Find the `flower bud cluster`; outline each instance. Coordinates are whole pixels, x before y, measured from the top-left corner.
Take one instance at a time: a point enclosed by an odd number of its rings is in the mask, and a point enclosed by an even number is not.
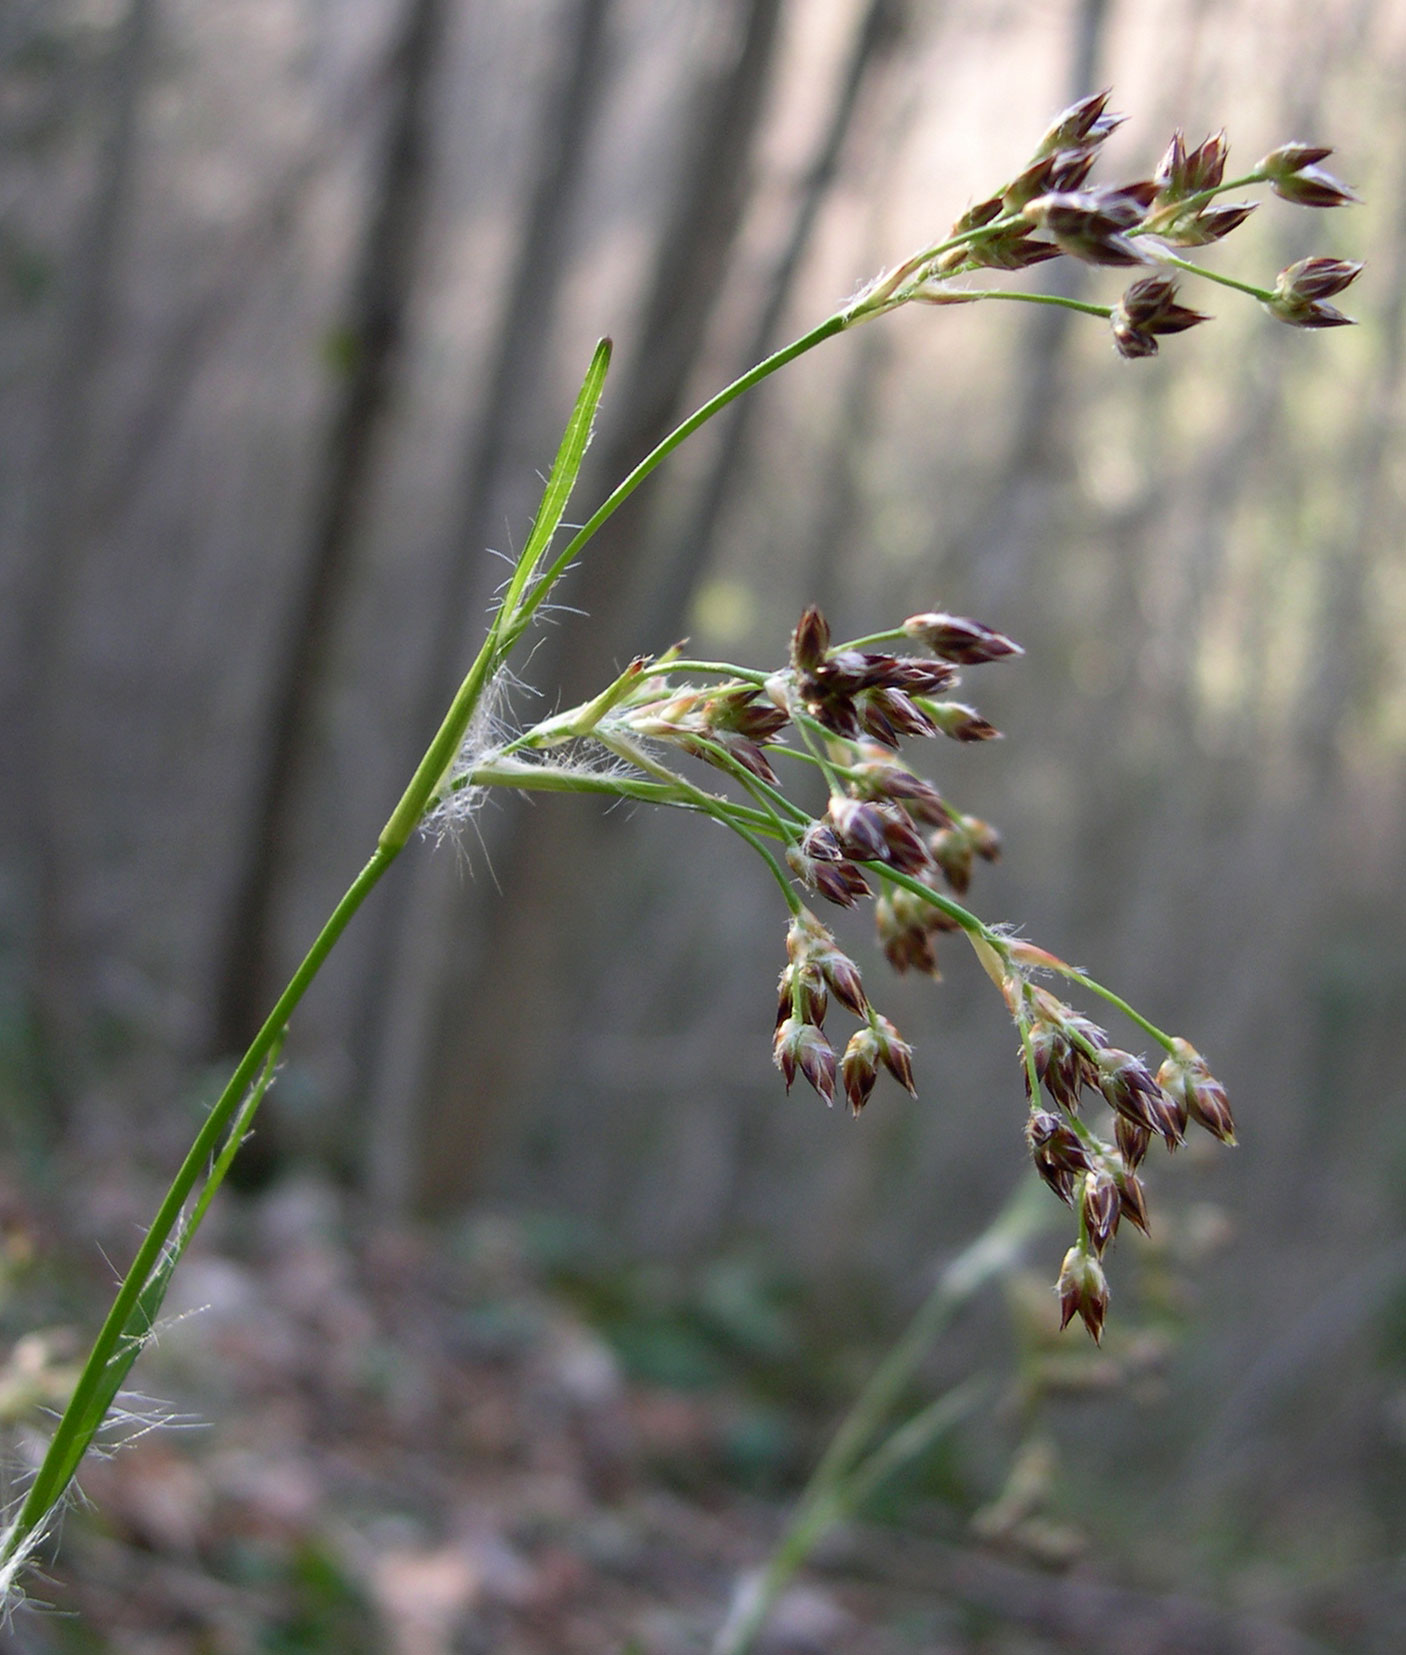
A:
[[[1255,171],[1268,180],[1274,193],[1290,203],[1317,208],[1331,208],[1359,202],[1360,198],[1349,188],[1319,164],[1333,153],[1331,148],[1294,142],[1278,147],[1260,161]]]
[[[804,613],[791,639],[790,672],[773,681],[773,694],[781,705],[798,706],[832,737],[832,749],[848,746],[851,763],[837,766],[846,788],[831,795],[826,810],[786,851],[788,863],[806,888],[846,907],[870,891],[869,878],[877,876],[882,888],[875,907],[880,942],[891,965],[900,972],[915,969],[939,978],[935,936],[956,926],[941,905],[882,875],[889,868],[936,891],[944,884],[959,895],[968,888],[976,859],[997,860],[1000,838],[990,824],[952,809],[933,785],[900,763],[895,754],[899,733],[944,734],[963,743],[991,739],[999,733],[969,705],[932,696],[936,688],[956,685],[958,667],[1007,659],[1024,653],[1008,636],[969,618],[933,610],[908,617],[900,631],[934,658],[830,648],[830,630],[818,609]]]
[[[1077,1315],[1098,1340],[1109,1303],[1102,1259],[1123,1220],[1146,1232],[1149,1218],[1139,1170],[1155,1138],[1174,1151],[1194,1123],[1227,1144],[1235,1133],[1225,1093],[1193,1046],[1161,1036],[1168,1053],[1155,1077],[1141,1057],[1113,1046],[1105,1031],[1031,979],[1040,974],[1080,975],[1042,948],[986,928],[953,899],[965,896],[977,862],[999,858],[1000,837],[987,822],[962,812],[900,758],[897,748],[906,733],[984,741],[996,733],[972,708],[945,697],[961,669],[1022,654],[1013,640],[978,621],[936,610],[910,615],[899,628],[835,648],[824,615],[810,607],[791,634],[788,667],[765,680],[730,680],[705,688],[670,684],[669,657],[634,664],[598,701],[543,726],[556,742],[590,728],[610,747],[611,731],[673,744],[731,772],[754,797],[736,824],[750,838],[768,817],[803,888],[845,908],[872,894],[880,943],[892,968],[940,977],[936,938],[943,931],[966,930],[1019,1026],[1028,1100],[1026,1146],[1039,1177],[1078,1217],[1078,1239],[1066,1256],[1057,1283],[1063,1326]],[[856,1115],[865,1107],[882,1070],[914,1094],[911,1047],[870,1003],[855,964],[811,909],[797,905],[790,920],[775,1019],[773,1056],[789,1091],[798,1075],[830,1105],[840,1087]],[[824,811],[807,821],[781,798],[771,759],[789,749],[777,739],[791,723],[830,783]],[[1122,309],[1127,330],[1149,336],[1189,325],[1168,278],[1154,274],[1133,285]],[[1195,186],[1224,164],[1217,144],[1188,155],[1178,149],[1165,164],[1166,187],[1194,200]],[[1314,304],[1351,275],[1308,260],[1291,275],[1302,302]],[[1112,1113],[1112,1131],[1100,1138],[1080,1113],[1087,1094],[1098,1094]],[[833,1044],[825,1028],[834,1001],[861,1025],[842,1046]],[[864,646],[892,640],[912,646],[904,654]],[[628,758],[638,751],[621,739],[614,751]]]
[[[777,780],[761,744],[774,739],[789,721],[787,711],[762,697],[762,692],[750,685],[725,685],[708,689],[688,688],[662,698],[631,706],[628,726],[637,734],[671,742],[692,755],[716,764],[728,757],[762,780],[776,786]]]
[[[1293,326],[1314,329],[1350,325],[1353,320],[1325,300],[1341,292],[1355,280],[1364,267],[1360,262],[1321,257],[1312,257],[1299,261],[1280,272],[1273,293],[1266,306],[1276,318]]]
[[[778,1007],[773,1052],[789,1091],[798,1071],[829,1105],[834,1101],[838,1059],[823,1029],[831,995],[865,1023],[850,1039],[838,1064],[838,1072],[853,1111],[858,1114],[870,1097],[881,1065],[915,1096],[910,1049],[893,1024],[870,1006],[855,963],[837,947],[832,934],[810,911],[803,908],[792,918],[787,937],[788,963],[780,976]]]
[[[1139,280],[1130,285],[1114,308],[1110,320],[1116,349],[1124,358],[1133,359],[1154,355],[1158,352],[1157,335],[1178,333],[1209,319],[1206,315],[1177,303],[1177,281],[1165,274],[1157,274]]]
[[[1033,1095],[1026,1125],[1026,1144],[1039,1177],[1079,1215],[1079,1238],[1065,1257],[1058,1284],[1063,1328],[1077,1313],[1094,1339],[1099,1341],[1108,1303],[1108,1286],[1099,1261],[1124,1218],[1146,1234],[1148,1222],[1145,1194],[1137,1172],[1155,1136],[1172,1152],[1184,1141],[1189,1122],[1195,1122],[1225,1143],[1234,1144],[1234,1130],[1225,1093],[1194,1048],[1177,1038],[1156,1077],[1139,1057],[1111,1046],[1105,1032],[1048,992],[1014,980],[1008,992],[1022,1028],[1021,1056],[1029,1095],[1032,1075],[1052,1106]],[[1084,1124],[1079,1114],[1083,1092],[1098,1092],[1113,1113],[1114,1142],[1103,1141]]]
[[[895,750],[904,735],[936,736],[940,728],[913,698],[938,694],[957,680],[956,667],[945,660],[854,650],[831,650],[828,622],[813,605],[804,613],[793,634],[791,644],[791,677],[795,695],[806,712],[835,735],[850,742],[867,738]]]
[[[847,315],[854,321],[909,301],[938,304],[967,302],[985,296],[951,284],[954,276],[983,269],[1017,271],[1063,255],[1097,266],[1132,267],[1177,260],[1171,251],[1211,245],[1237,230],[1257,208],[1256,202],[1220,200],[1221,193],[1238,185],[1268,184],[1276,195],[1295,204],[1323,208],[1347,205],[1359,197],[1320,165],[1332,150],[1295,142],[1275,149],[1239,180],[1226,184],[1228,145],[1222,130],[1191,147],[1180,129],[1175,131],[1151,178],[1113,185],[1089,182],[1103,144],[1124,118],[1108,111],[1107,89],[1078,101],[1056,118],[1017,177],[961,213],[943,242],[877,279],[854,300]],[[1159,274],[1133,283],[1109,314],[1116,350],[1127,359],[1155,355],[1159,335],[1181,332],[1210,318],[1177,302],[1175,282]],[[1282,281],[1268,307],[1283,320],[1304,327],[1331,327],[1350,320],[1323,302],[1330,290],[1311,292]],[[1339,261],[1315,260],[1306,263],[1332,265]]]

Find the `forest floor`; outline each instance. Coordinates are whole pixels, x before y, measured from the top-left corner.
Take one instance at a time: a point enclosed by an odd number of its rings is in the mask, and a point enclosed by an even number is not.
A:
[[[0,1637],[5,1655],[381,1655],[706,1655],[734,1593],[774,1546],[796,1488],[876,1348],[822,1371],[781,1284],[736,1260],[689,1279],[664,1267],[603,1268],[567,1227],[484,1216],[453,1231],[352,1234],[329,1185],[295,1179],[256,1197],[234,1197],[179,1272],[159,1339],[136,1370],[146,1396],[130,1397],[107,1454],[89,1464],[53,1556]],[[972,1538],[970,1500],[934,1498],[942,1468],[887,1521],[838,1529],[781,1598],[757,1649],[765,1655],[933,1655],[1235,1651],[1288,1655],[1313,1647],[1282,1626],[1246,1623],[1191,1600],[1131,1592],[1108,1582],[1071,1547],[1057,1570],[994,1552]],[[61,1395],[81,1346],[72,1324],[55,1320],[15,1342],[0,1376],[0,1408],[22,1453],[35,1402]],[[34,1316],[45,1295],[30,1282],[45,1244],[13,1199],[3,1214],[8,1321]]]

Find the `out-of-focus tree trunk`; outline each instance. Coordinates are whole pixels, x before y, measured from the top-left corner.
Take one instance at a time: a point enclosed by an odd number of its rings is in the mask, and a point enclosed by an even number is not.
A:
[[[44,1085],[57,1106],[70,1094],[81,1063],[84,983],[69,933],[63,825],[75,803],[67,736],[80,709],[70,705],[68,671],[72,624],[89,552],[84,508],[96,388],[110,340],[123,235],[132,199],[139,152],[141,110],[156,19],[156,0],[131,0],[117,33],[108,76],[108,100],[100,131],[98,164],[87,208],[67,264],[67,282],[47,400],[44,446],[40,455],[30,533],[27,647],[32,716],[21,749],[36,907],[30,990]]]
[[[453,689],[456,669],[467,658],[465,616],[479,617],[469,598],[480,573],[478,551],[494,534],[490,518],[513,434],[540,393],[572,228],[572,212],[608,74],[607,25],[613,0],[577,0],[562,39],[557,75],[544,98],[535,184],[517,254],[475,438],[471,446],[438,606],[439,622],[427,656],[416,730],[431,733]],[[364,1043],[370,1074],[366,1183],[373,1208],[384,1216],[403,1211],[414,1180],[416,1104],[425,1085],[451,931],[463,912],[452,859],[415,846],[408,887],[387,915],[370,963]]]
[[[164,337],[155,346],[143,389],[124,414],[122,431],[113,434],[112,453],[92,487],[88,517],[108,522],[136,502],[188,406],[191,391],[209,367],[265,262],[273,255],[313,189],[367,121],[374,118],[396,68],[385,54],[377,54],[377,61],[346,88],[315,138],[287,162],[248,211],[223,237],[204,286],[169,319]]]
[[[304,566],[296,584],[284,642],[275,660],[264,735],[256,750],[262,768],[252,786],[243,863],[232,892],[230,928],[219,959],[216,1012],[209,1046],[215,1055],[242,1049],[256,1031],[281,972],[274,946],[274,923],[289,874],[299,786],[316,739],[314,714],[325,691],[330,649],[346,599],[356,537],[375,472],[413,278],[429,145],[429,92],[440,46],[445,0],[407,0],[396,45],[393,101],[347,311],[344,376],[331,418]]]
[[[778,329],[822,206],[830,190],[864,90],[874,72],[903,43],[909,24],[909,0],[870,0],[855,33],[820,142],[797,197],[789,231],[742,357],[742,370],[778,348]],[[728,498],[735,498],[744,474],[748,437],[760,402],[756,395],[742,398],[721,416],[715,451],[681,533],[673,546],[662,549],[645,604],[634,606],[643,615],[636,634],[643,639],[668,639],[684,628],[691,600],[710,563],[719,524]]]
[[[485,920],[475,982],[452,985],[456,1016],[441,1012],[441,1054],[422,1140],[422,1194],[432,1204],[462,1196],[472,1186],[493,1112],[532,1089],[551,1069],[557,1053],[542,1032],[544,1007],[560,1030],[573,972],[581,969],[572,947],[579,931],[580,867],[591,864],[594,818],[570,809],[521,815],[517,832],[495,865],[501,891]],[[666,435],[680,415],[682,397],[699,354],[714,300],[723,282],[746,198],[750,157],[771,76],[782,0],[746,0],[735,9],[736,51],[699,90],[694,112],[681,123],[691,138],[659,248],[632,364],[611,400],[624,412],[593,474],[610,486]],[[585,696],[633,646],[626,618],[645,552],[647,520],[635,501],[611,522],[565,595],[592,616],[592,624],[564,630],[553,673],[566,705]]]
[[[1060,469],[1065,437],[1056,415],[1065,390],[1067,343],[1074,314],[1057,305],[1036,305],[1023,322],[1023,344],[1017,356],[1022,365],[1022,383],[1008,459],[987,526],[977,539],[974,591],[980,604],[1000,603],[1019,586],[1052,485]],[[1071,103],[1093,91],[1113,0],[1081,0],[1074,14],[1067,98]],[[1057,260],[1043,277],[1049,291],[1075,297],[1084,283],[1084,271],[1074,260]]]

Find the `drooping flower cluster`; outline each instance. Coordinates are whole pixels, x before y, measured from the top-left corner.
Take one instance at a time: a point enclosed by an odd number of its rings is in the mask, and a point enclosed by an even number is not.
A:
[[[1078,1215],[1078,1235],[1059,1274],[1062,1324],[1079,1315],[1096,1340],[1101,1333],[1109,1295],[1101,1261],[1123,1219],[1145,1232],[1149,1213],[1138,1170],[1155,1138],[1174,1151],[1193,1121],[1228,1144],[1235,1138],[1224,1091],[1188,1043],[1161,1036],[1167,1057],[1156,1077],[1139,1057],[1112,1045],[1105,1031],[1035,981],[1054,972],[1087,983],[1082,974],[1030,943],[986,926],[961,905],[977,863],[999,857],[1000,837],[989,824],[958,809],[899,755],[906,736],[984,741],[998,734],[973,708],[950,697],[962,669],[1022,654],[1012,639],[974,620],[938,611],[912,615],[901,626],[853,644],[833,645],[824,615],[811,607],[791,636],[788,665],[775,675],[702,687],[673,683],[674,652],[653,663],[637,662],[587,712],[561,715],[539,728],[556,738],[589,730],[621,757],[669,778],[636,743],[673,746],[726,772],[753,796],[754,806],[733,825],[781,839],[785,863],[806,894],[847,908],[872,895],[880,944],[892,967],[940,976],[935,938],[942,932],[966,933],[999,985],[1017,1025],[1029,1108],[1024,1135],[1038,1176]],[[855,963],[816,914],[789,892],[791,907],[772,1049],[789,1090],[799,1075],[829,1104],[841,1088],[856,1115],[864,1108],[883,1069],[916,1096],[911,1047],[871,1002]],[[778,779],[776,761],[783,754],[806,757],[828,783],[823,811],[811,816],[793,802]],[[1086,1094],[1100,1095],[1112,1113],[1112,1134],[1100,1138],[1081,1117]],[[860,1023],[842,1047],[825,1027],[834,1002]],[[726,806],[714,795],[690,796],[694,805]]]
[[[1078,1314],[1095,1340],[1100,1339],[1108,1302],[1108,1288],[1100,1260],[1123,1218],[1145,1233],[1149,1230],[1146,1201],[1138,1170],[1154,1139],[1160,1139],[1170,1153],[1182,1144],[1192,1121],[1226,1144],[1235,1144],[1234,1126],[1225,1093],[1195,1049],[1182,1039],[1168,1040],[1168,1055],[1155,1077],[1140,1057],[1112,1046],[1105,1031],[1046,990],[1031,984],[1028,974],[1016,968],[1002,986],[1021,1034],[1020,1056],[1030,1103],[1025,1135],[1032,1160],[1043,1181],[1078,1214],[1078,1238],[1065,1257],[1058,1284],[1062,1327]],[[1097,1136],[1080,1117],[1084,1093],[1100,1095],[1113,1115],[1113,1142]]]
[[[1106,140],[1124,121],[1108,110],[1108,90],[1076,102],[1055,120],[1018,176],[959,215],[944,242],[918,253],[871,283],[851,302],[846,319],[858,322],[907,302],[952,305],[986,296],[953,280],[984,270],[1018,271],[1064,255],[1092,265],[1131,268],[1160,264],[1195,273],[1254,294],[1279,321],[1310,328],[1340,325],[1351,320],[1323,301],[1353,282],[1362,267],[1354,262],[1313,257],[1281,273],[1273,289],[1261,289],[1187,263],[1179,253],[1217,243],[1241,226],[1257,208],[1257,201],[1218,199],[1223,192],[1267,185],[1282,200],[1316,209],[1344,206],[1359,198],[1322,166],[1331,149],[1299,143],[1284,144],[1263,157],[1249,173],[1226,182],[1228,147],[1223,130],[1192,147],[1177,129],[1151,177],[1116,185],[1090,183],[1090,175]],[[1109,318],[1116,351],[1127,359],[1156,355],[1159,336],[1181,332],[1210,318],[1178,300],[1177,278],[1165,270],[1133,282],[1114,306],[1077,305]]]
[[[788,963],[780,977],[774,1056],[789,1089],[798,1071],[829,1104],[834,1099],[837,1061],[823,1028],[830,994],[864,1023],[848,1042],[838,1066],[845,1092],[855,1114],[860,1113],[873,1089],[881,1064],[912,1096],[917,1096],[911,1062],[911,1050],[892,1023],[870,1005],[854,962],[838,948],[830,931],[804,906],[793,918],[787,933]]]
[[[829,1105],[840,1089],[856,1115],[865,1108],[882,1070],[916,1096],[911,1047],[871,1002],[856,964],[797,891],[846,909],[872,896],[879,942],[892,968],[939,977],[938,934],[964,934],[999,987],[1017,1025],[1029,1107],[1025,1142],[1039,1177],[1078,1214],[1079,1230],[1057,1284],[1064,1325],[1077,1314],[1099,1339],[1109,1298],[1101,1260],[1123,1219],[1146,1231],[1147,1206],[1138,1171],[1154,1138],[1174,1151],[1193,1122],[1228,1144],[1235,1136],[1225,1093],[1194,1048],[1130,1014],[1161,1042],[1166,1055],[1158,1074],[1036,980],[1059,974],[1123,1005],[1076,969],[1005,929],[989,927],[962,904],[978,863],[997,860],[1001,841],[992,825],[959,809],[900,755],[905,737],[981,742],[999,734],[975,709],[950,697],[964,669],[1021,655],[1010,637],[968,618],[933,609],[868,638],[836,645],[821,611],[810,607],[792,632],[787,665],[770,676],[709,662],[687,662],[679,649],[633,663],[594,701],[546,719],[475,769],[472,781],[544,786],[592,781],[600,790],[702,810],[736,830],[767,857],[791,909],[773,1034],[773,1056],[789,1091],[798,1075]],[[629,774],[529,764],[526,756],[584,740],[597,741]],[[657,755],[670,747],[727,774],[748,797],[745,805],[697,787]],[[783,757],[803,763],[826,784],[819,813],[801,804],[777,774]],[[1099,1094],[1112,1112],[1112,1135],[1099,1137],[1081,1117],[1085,1094]],[[831,1040],[835,1004],[859,1023],[844,1043]],[[690,671],[720,682],[680,682]]]

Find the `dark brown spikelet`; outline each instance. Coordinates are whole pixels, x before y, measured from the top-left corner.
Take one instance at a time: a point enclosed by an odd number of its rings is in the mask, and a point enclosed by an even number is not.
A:
[[[895,1027],[887,1018],[874,1014],[869,1025],[859,1030],[851,1037],[841,1063],[841,1071],[847,1096],[856,1115],[863,1108],[875,1084],[880,1064],[912,1095],[916,1096],[911,1060],[911,1048],[903,1041]]]
[[[1048,1186],[1067,1204],[1072,1204],[1075,1184],[1078,1177],[1090,1169],[1091,1164],[1084,1146],[1073,1130],[1052,1111],[1036,1108],[1027,1116],[1026,1139],[1036,1169]]]
[[[1092,1247],[1101,1256],[1116,1232],[1122,1210],[1119,1192],[1114,1175],[1102,1167],[1089,1173],[1084,1179],[1081,1197],[1081,1213]]]
[[[1035,156],[1039,157],[1086,146],[1098,146],[1125,121],[1126,117],[1108,112],[1107,105],[1112,93],[1111,86],[1084,97],[1059,113],[1055,118],[1037,146]]]
[[[844,856],[859,861],[886,861],[888,857],[885,820],[877,805],[836,794],[830,798],[826,816]]]
[[[1106,1278],[1100,1264],[1092,1254],[1075,1245],[1066,1253],[1057,1284],[1061,1313],[1061,1329],[1067,1326],[1074,1316],[1079,1315],[1096,1343],[1101,1342],[1101,1334],[1109,1302]]]
[[[1290,143],[1277,148],[1261,160],[1256,170],[1266,178],[1275,194],[1294,204],[1318,208],[1330,208],[1357,203],[1360,199],[1351,189],[1321,167],[1320,163],[1333,153],[1330,147]]]
[[[1082,261],[1102,266],[1134,266],[1148,263],[1148,254],[1128,237],[1127,232],[1141,224],[1156,188],[1152,184],[1127,186],[1121,189],[1094,189],[1050,193],[1033,199],[1024,209],[1026,217],[1055,240],[1061,250]]]
[[[849,785],[856,796],[878,803],[889,801],[900,801],[910,817],[928,827],[949,826],[953,818],[935,787],[897,762],[885,747],[867,743],[861,750],[862,756],[849,770]]]
[[[1123,1050],[1107,1047],[1099,1052],[1095,1061],[1098,1074],[1097,1086],[1116,1114],[1151,1132],[1161,1134],[1163,1130],[1161,1098],[1161,1089],[1141,1059]]]
[[[941,734],[962,743],[970,743],[998,739],[1002,733],[992,725],[971,707],[954,701],[925,702],[921,705]]]
[[[1131,284],[1113,310],[1110,318],[1116,349],[1126,358],[1146,357],[1157,353],[1157,336],[1181,332],[1209,319],[1206,315],[1177,303],[1177,282],[1165,273],[1143,278]]]
[[[1154,174],[1159,200],[1178,200],[1219,186],[1223,180],[1228,150],[1224,130],[1213,134],[1192,150],[1187,149],[1182,131],[1177,129]]]
[[[1150,1146],[1152,1134],[1149,1128],[1119,1113],[1114,1122],[1115,1139],[1120,1155],[1126,1167],[1131,1171],[1141,1164]]]
[[[1024,654],[1022,647],[1006,636],[974,620],[941,612],[925,612],[909,616],[903,623],[904,632],[943,660],[960,665],[972,665]]]
[[[1290,325],[1310,329],[1351,325],[1352,319],[1325,301],[1343,290],[1356,280],[1363,267],[1361,263],[1318,256],[1299,261],[1280,272],[1272,297],[1265,304],[1276,318]]]
[[[704,707],[704,717],[709,728],[716,732],[727,732],[754,742],[762,742],[772,739],[790,720],[786,710],[761,697],[761,692],[753,685],[744,689],[727,691],[709,698]]]
[[[1187,1041],[1175,1039],[1172,1051],[1159,1069],[1157,1079],[1164,1091],[1180,1103],[1189,1118],[1224,1143],[1233,1146],[1236,1142],[1234,1124],[1225,1090],[1210,1073],[1205,1061]]]
[[[1142,1184],[1134,1172],[1124,1169],[1113,1172],[1118,1193],[1121,1215],[1145,1234],[1150,1234],[1147,1208]]]
[[[791,663],[794,670],[802,674],[811,672],[822,662],[829,645],[830,633],[828,624],[820,610],[813,605],[805,610],[792,635],[790,650]]]
[[[777,1028],[774,1039],[774,1060],[782,1071],[788,1092],[798,1070],[816,1092],[829,1104],[833,1104],[836,1067],[835,1055],[820,1028],[789,1016]]]
[[[1031,996],[1035,1014],[1030,1035],[1037,1077],[1055,1103],[1070,1113],[1078,1112],[1082,1090],[1099,1086],[1099,1073],[1093,1054],[1109,1045],[1106,1032],[1042,989],[1036,989]]]

